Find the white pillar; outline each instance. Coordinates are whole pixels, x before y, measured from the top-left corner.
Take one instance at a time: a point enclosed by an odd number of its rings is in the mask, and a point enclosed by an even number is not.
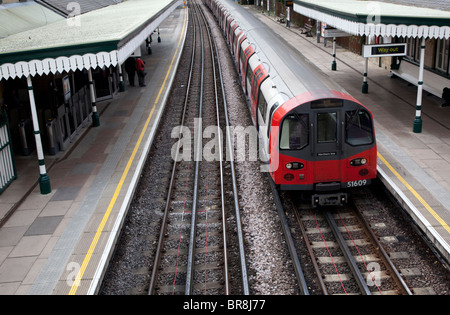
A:
[[[367,58],[365,58],[364,71],[363,77],[362,92],[363,94],[367,94],[368,92],[368,84],[367,80],[368,72],[368,65],[369,59]],[[366,36],[366,44],[370,44],[370,40],[369,36]]]
[[[422,105],[423,82],[424,65],[425,49],[425,37],[422,37],[421,46],[419,73],[418,84],[416,108],[416,114],[413,125],[413,132],[417,133],[421,133],[422,129],[421,109]]]
[[[93,82],[92,69],[93,68],[89,68],[88,73],[88,78],[90,90],[91,102],[92,108],[92,112],[93,126],[96,127],[100,126],[100,122],[98,113],[97,111],[95,94]]]
[[[362,93],[367,94],[368,92],[368,84],[367,80],[368,72],[368,58],[365,58],[364,70],[364,74],[362,88]]]
[[[320,43],[321,31],[321,22],[317,20],[316,25],[316,37],[317,43]]]
[[[125,90],[125,85],[124,81],[122,68],[122,64],[118,63],[119,78],[120,84],[119,83],[120,88],[120,92],[124,92]]]
[[[28,89],[31,112],[34,132],[36,145],[37,155],[39,164],[39,168],[40,176],[39,181],[41,194],[47,194],[51,193],[51,189],[50,180],[47,174],[44,160],[44,156],[41,138],[40,133],[36,107],[31,75],[28,75],[27,80]]]
[[[332,71],[336,71],[337,70],[336,55],[336,37],[333,37],[333,59],[334,57],[332,64]]]

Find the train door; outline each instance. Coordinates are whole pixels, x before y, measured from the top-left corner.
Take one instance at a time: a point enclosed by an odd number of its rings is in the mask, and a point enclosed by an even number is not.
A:
[[[238,44],[236,48],[237,53],[235,59],[236,66],[238,67],[239,73],[240,75],[241,73],[241,67],[240,60],[244,59],[243,58],[243,50],[242,46],[243,42],[246,38],[245,34],[244,36],[243,34],[242,36],[239,40]]]
[[[241,62],[242,85],[243,89],[247,96],[248,96],[248,86],[247,81],[251,81],[251,67],[249,66],[249,62],[250,58],[255,54],[254,48],[249,45],[244,51]]]
[[[340,165],[341,149],[341,125],[340,123],[342,114],[340,108],[329,108],[323,109],[322,108],[312,110],[313,119],[312,132],[311,151],[314,162],[314,183],[333,182],[341,182],[341,169]]]
[[[250,99],[251,111],[253,119],[258,131],[259,131],[259,127],[258,110],[257,105],[258,107],[258,96],[263,95],[260,92],[262,82],[269,76],[265,70],[264,66],[261,64],[257,66],[253,73],[251,84],[251,97]],[[267,110],[267,104],[264,99],[264,97],[261,97],[261,104],[264,103],[266,104],[264,106],[260,106],[260,111],[265,106],[264,111]],[[265,111],[264,113],[264,121],[265,119]]]
[[[235,47],[236,31],[237,27],[238,29],[238,25],[235,21],[236,25],[235,23],[232,27],[231,25],[231,30],[229,40],[229,45],[231,48],[233,56],[234,57],[236,53],[235,52]]]
[[[238,61],[239,49],[240,38],[243,32],[241,29],[236,35],[233,42],[233,52],[235,63],[236,65]]]

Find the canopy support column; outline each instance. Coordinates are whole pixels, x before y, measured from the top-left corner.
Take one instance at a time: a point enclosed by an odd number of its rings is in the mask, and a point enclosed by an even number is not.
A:
[[[420,60],[419,73],[418,84],[416,108],[416,115],[413,124],[413,132],[416,133],[420,133],[422,132],[422,128],[421,109],[422,105],[423,83],[424,66],[425,48],[425,37],[422,37],[421,46]]]
[[[362,92],[363,94],[367,94],[368,92],[368,84],[367,80],[368,72],[368,63],[369,59],[367,58],[365,58],[364,73],[364,75],[362,87]]]
[[[337,70],[336,55],[336,37],[333,37],[333,59],[334,57],[332,64],[332,71],[336,71]]]
[[[362,93],[364,94],[368,94],[368,84],[367,80],[368,74],[368,68],[369,58],[365,58],[363,79],[362,88]],[[368,36],[367,35],[365,40],[366,44],[370,44],[370,37]]]
[[[92,68],[89,68],[88,73],[88,78],[90,90],[91,102],[92,108],[92,112],[93,126],[96,127],[100,126],[100,122],[98,112],[97,113],[96,100],[95,95],[93,78],[92,73]]]
[[[46,172],[46,169],[44,160],[44,156],[41,138],[40,133],[36,107],[31,75],[28,75],[27,80],[28,89],[30,105],[34,132],[36,145],[37,154],[39,165],[40,176],[39,180],[40,190],[41,194],[47,194],[51,193],[50,179]]]
[[[316,24],[316,37],[317,43],[320,43],[321,31],[321,23],[318,19],[317,21]]]
[[[120,83],[119,84],[120,88],[120,92],[124,92],[125,90],[125,85],[123,75],[122,64],[118,64],[119,75],[119,79]]]

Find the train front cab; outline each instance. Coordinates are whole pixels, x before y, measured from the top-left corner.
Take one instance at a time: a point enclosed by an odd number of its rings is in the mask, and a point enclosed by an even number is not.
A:
[[[299,102],[298,97],[290,100],[275,112],[272,123],[279,131],[276,137],[271,137],[271,159],[273,165],[278,165],[277,169],[271,172],[272,178],[281,190],[298,190],[311,193],[312,206],[323,205],[341,205],[347,201],[346,189],[369,185],[376,176],[377,155],[376,144],[372,115],[369,110],[347,95],[336,92],[336,98],[317,99]]]

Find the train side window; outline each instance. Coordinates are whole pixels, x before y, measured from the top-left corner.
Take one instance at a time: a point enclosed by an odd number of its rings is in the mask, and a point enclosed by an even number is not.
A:
[[[286,116],[283,122],[281,127],[280,142],[280,150],[298,150],[302,149],[308,145],[309,141],[309,118],[308,114],[294,114]]]
[[[267,126],[268,126],[267,131],[267,138],[271,137],[270,136],[270,133],[272,124],[272,120],[274,111],[278,108],[279,104],[278,102],[271,107],[269,115],[269,122]]]
[[[248,80],[251,82],[252,78],[252,70],[250,65],[248,61],[247,63],[246,78]]]
[[[317,113],[317,143],[329,143],[336,142],[337,138],[337,112],[328,112],[324,113]]]
[[[258,84],[260,79],[263,75],[263,73],[261,69],[255,68],[257,69],[253,74],[251,86],[252,92],[251,96],[255,103],[257,102],[257,99],[254,97],[257,97],[259,95],[255,93],[258,91],[259,91],[259,86]]]
[[[232,27],[232,33],[230,37],[231,37],[231,42],[230,44],[232,48],[232,52],[234,56],[235,39],[235,29],[234,31]]]
[[[250,49],[248,49],[244,51],[243,58],[243,71],[245,71],[245,78],[250,82],[251,82],[252,70],[249,64],[250,58],[256,53]],[[244,88],[246,92],[247,93],[248,93],[246,84],[245,84]]]
[[[364,109],[358,109],[360,110],[348,111],[346,113],[346,123],[345,128],[346,142],[351,145],[355,146],[373,144],[373,131],[370,114]]]
[[[258,101],[257,106],[259,110],[260,111],[263,118],[263,121],[266,122],[266,115],[267,107],[267,103],[265,99],[261,90],[261,89],[259,90]]]
[[[242,50],[242,46],[239,46],[239,62],[240,60],[238,70],[239,70],[239,74],[241,74],[241,68],[244,64],[244,51]]]
[[[244,53],[241,45],[239,48],[239,58],[240,60],[239,73],[241,73],[241,67],[243,66],[244,62]]]

